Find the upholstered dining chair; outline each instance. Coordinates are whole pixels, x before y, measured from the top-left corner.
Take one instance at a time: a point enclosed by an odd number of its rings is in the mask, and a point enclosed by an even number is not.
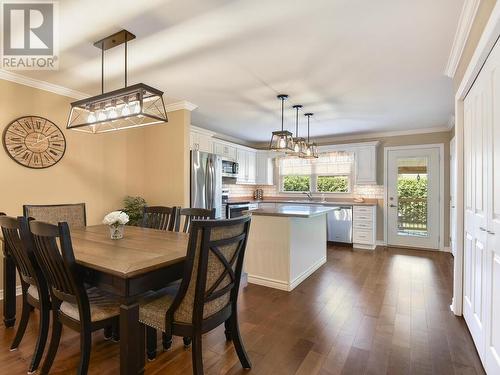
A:
[[[48,335],[50,319],[50,299],[46,281],[31,249],[25,246],[21,237],[20,230],[20,223],[17,218],[5,216],[5,214],[0,213],[0,225],[3,237],[18,271],[20,278],[22,293],[22,309],[21,318],[17,329],[16,334],[10,349],[15,351],[22,341],[29,319],[31,310],[36,307],[40,312],[40,317],[38,335],[32,359],[28,369],[28,373],[32,373],[37,370],[42,358]]]
[[[189,233],[190,228],[192,220],[202,220],[215,219],[215,209],[190,208],[180,208],[178,218],[176,225],[176,231],[180,231],[181,225],[182,223],[182,231],[185,233]]]
[[[144,304],[140,304],[139,317],[141,328],[150,327],[162,331],[168,336],[174,335],[192,338],[192,352],[193,374],[199,375],[203,374],[202,350],[202,334],[212,330],[224,323],[229,333],[226,337],[232,340],[242,366],[247,369],[251,368],[251,363],[243,345],[239,331],[237,312],[238,293],[251,217],[246,216],[239,218],[224,220],[192,220],[190,236],[183,278],[176,296],[167,293]]]
[[[60,222],[67,222],[70,228],[80,228],[86,226],[86,208],[85,203],[80,203],[76,204],[66,204],[44,205],[23,205],[23,215],[28,218],[29,217],[39,221],[50,223],[56,225]]]
[[[87,374],[89,366],[91,350],[91,332],[118,324],[120,303],[114,296],[97,288],[85,289],[82,271],[75,260],[71,239],[69,227],[65,221],[55,225],[38,221],[29,221],[25,218],[21,218],[21,231],[26,239],[26,246],[33,249],[37,260],[48,284],[52,303],[52,333],[49,348],[41,370],[41,374],[48,374],[56,355],[61,337],[62,326],[64,325],[80,333],[80,360],[77,373],[81,375]]]
[[[162,230],[173,231],[175,228],[178,216],[179,207],[149,206],[145,206],[143,212],[143,216],[142,227]]]

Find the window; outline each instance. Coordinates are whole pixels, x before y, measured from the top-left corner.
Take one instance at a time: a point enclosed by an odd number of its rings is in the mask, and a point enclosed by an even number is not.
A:
[[[314,193],[350,193],[351,191],[354,156],[352,152],[328,152],[320,155],[318,159],[303,159],[292,157],[284,157],[279,160],[280,188],[280,192],[299,192],[310,191]]]
[[[299,192],[310,191],[310,176],[301,176],[289,175],[283,177],[283,191],[288,192]]]
[[[349,193],[349,176],[317,176],[317,192],[344,193]]]

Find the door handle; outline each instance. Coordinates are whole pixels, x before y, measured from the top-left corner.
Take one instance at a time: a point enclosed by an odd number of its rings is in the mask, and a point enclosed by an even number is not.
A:
[[[493,235],[495,235],[495,232],[491,231],[488,230],[487,233]]]
[[[397,206],[398,205],[390,204],[389,207],[396,208]]]
[[[484,228],[482,227],[481,227],[479,227],[480,230],[484,232],[488,231]]]

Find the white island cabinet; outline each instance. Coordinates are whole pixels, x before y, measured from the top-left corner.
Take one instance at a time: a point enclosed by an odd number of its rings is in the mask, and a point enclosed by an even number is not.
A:
[[[310,205],[285,205],[262,208],[252,211],[252,220],[245,258],[245,271],[248,275],[248,282],[286,291],[291,291],[326,262],[327,241],[326,224],[326,214],[333,208]]]

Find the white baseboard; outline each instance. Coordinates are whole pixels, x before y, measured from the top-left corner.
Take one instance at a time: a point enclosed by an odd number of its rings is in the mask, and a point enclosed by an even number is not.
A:
[[[22,289],[21,285],[17,285],[19,286],[16,286],[16,296],[18,296],[22,294]],[[3,300],[4,298],[4,290],[2,289],[0,289],[0,300]]]
[[[325,257],[323,257],[293,280],[290,283],[286,281],[263,277],[263,276],[252,275],[248,274],[248,283],[259,285],[276,289],[287,291],[291,291],[306,279],[312,274],[319,268],[326,263],[327,259],[325,255]]]
[[[442,251],[445,252],[451,253],[451,248],[448,246],[444,247],[443,246]]]
[[[387,246],[387,242],[385,241],[376,241],[376,246],[380,246],[383,247]]]
[[[375,249],[377,245],[369,245],[354,243],[353,246],[354,249],[363,250],[373,250]]]

